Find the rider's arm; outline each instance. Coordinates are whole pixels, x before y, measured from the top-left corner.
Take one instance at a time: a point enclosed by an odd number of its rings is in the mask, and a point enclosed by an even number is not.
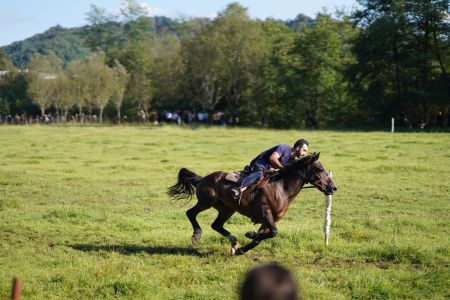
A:
[[[276,152],[273,152],[269,158],[270,163],[276,168],[282,168],[282,164],[280,163],[279,158],[281,157],[280,154],[275,151]]]

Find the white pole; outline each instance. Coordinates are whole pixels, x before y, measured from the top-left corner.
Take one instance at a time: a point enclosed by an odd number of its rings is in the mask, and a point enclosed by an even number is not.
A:
[[[391,121],[391,133],[394,133],[394,119],[392,116]]]
[[[331,215],[332,195],[326,195],[326,200],[325,219],[324,227],[325,241],[325,246],[328,247],[329,235],[330,235]],[[331,171],[329,176],[332,177],[332,173]]]

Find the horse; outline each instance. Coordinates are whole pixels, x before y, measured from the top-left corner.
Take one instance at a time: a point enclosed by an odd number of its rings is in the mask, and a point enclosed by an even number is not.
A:
[[[230,255],[241,255],[254,248],[263,240],[275,237],[277,233],[276,222],[283,218],[290,204],[307,182],[326,195],[331,195],[338,190],[334,181],[318,159],[320,154],[316,152],[300,159],[296,159],[268,177],[260,180],[256,185],[245,190],[240,201],[236,201],[231,190],[237,183],[225,179],[228,173],[223,171],[217,171],[202,177],[185,168],[180,169],[178,175],[178,182],[169,188],[167,192],[172,199],[191,199],[195,192],[198,201],[193,207],[187,210],[186,214],[193,227],[192,244],[196,245],[201,238],[202,230],[196,218],[199,213],[213,207],[218,211],[218,216],[211,225],[212,229],[216,231],[229,240],[231,244]],[[256,224],[262,224],[257,232],[249,231],[244,235],[253,241],[241,247],[236,237],[224,228],[224,223],[236,212],[249,218]]]

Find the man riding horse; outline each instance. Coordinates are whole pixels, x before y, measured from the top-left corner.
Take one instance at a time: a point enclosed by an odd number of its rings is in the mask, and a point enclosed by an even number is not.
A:
[[[304,139],[297,140],[292,148],[286,144],[280,144],[262,152],[251,161],[250,168],[251,173],[246,176],[241,182],[240,186],[232,188],[235,200],[239,202],[243,192],[246,188],[254,183],[266,173],[276,169],[280,169],[296,158],[304,157],[307,154],[309,143]]]
[[[276,222],[283,218],[290,204],[299,193],[305,184],[310,184],[326,195],[331,195],[336,192],[337,188],[330,174],[319,161],[319,152],[304,156],[299,159],[294,158],[305,154],[309,146],[305,140],[298,140],[293,147],[279,145],[264,152],[252,162],[253,166],[263,165],[262,169],[255,169],[251,178],[258,178],[264,171],[274,167],[283,167],[268,179],[266,183],[245,193],[239,203],[233,197],[232,188],[236,186],[235,182],[228,179],[229,172],[216,171],[205,176],[200,176],[184,167],[179,170],[177,183],[168,188],[168,195],[174,199],[190,199],[195,194],[198,202],[185,212],[194,230],[191,238],[193,244],[197,244],[202,234],[202,229],[197,220],[197,214],[213,207],[218,211],[218,215],[210,227],[219,233],[230,241],[231,245],[230,253],[236,255],[242,255],[259,244],[263,240],[275,237],[277,233]],[[253,222],[261,225],[257,231],[249,231],[244,235],[252,241],[241,247],[236,237],[224,227],[225,222],[236,212],[248,217]],[[252,180],[246,180],[241,186],[245,187]],[[278,163],[272,163],[276,159]]]

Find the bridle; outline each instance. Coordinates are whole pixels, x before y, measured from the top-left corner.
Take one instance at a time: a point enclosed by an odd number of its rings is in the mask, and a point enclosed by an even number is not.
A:
[[[301,178],[305,181],[305,183],[312,185],[310,186],[303,186],[302,189],[305,188],[318,188],[320,190],[319,186],[317,186],[314,182],[314,180],[310,180],[312,179],[305,177],[307,176],[301,176],[304,174],[300,174]],[[328,176],[329,176],[329,172],[328,172],[325,170]],[[309,165],[307,171],[308,171],[310,167]]]

